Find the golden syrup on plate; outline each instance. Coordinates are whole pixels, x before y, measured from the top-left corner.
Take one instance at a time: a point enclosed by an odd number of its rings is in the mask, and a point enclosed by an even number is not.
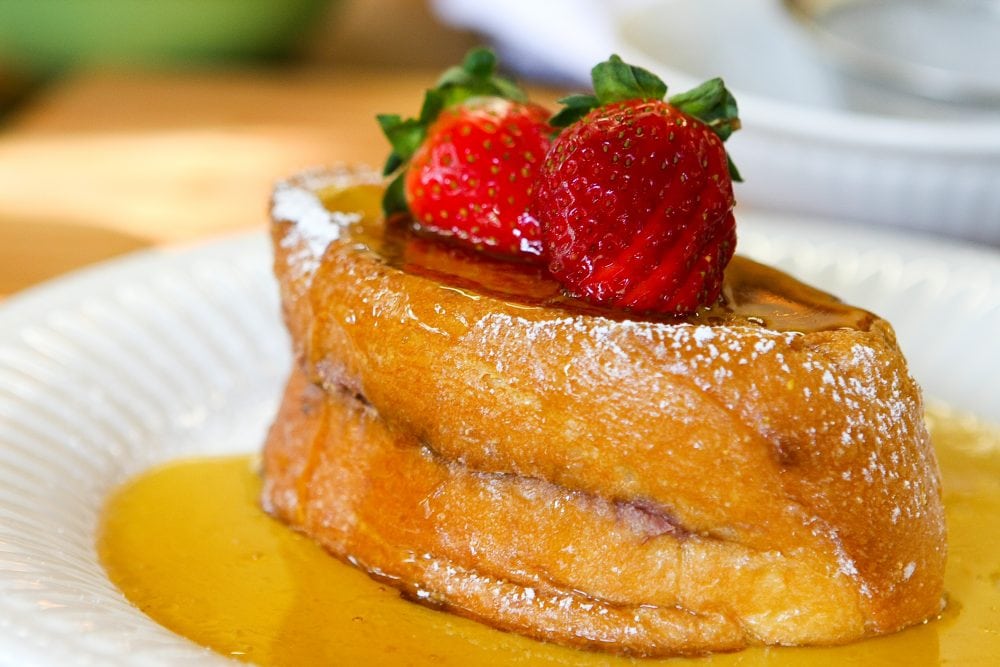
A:
[[[694,660],[639,660],[580,651],[534,641],[406,601],[394,589],[333,558],[305,538],[265,515],[257,503],[261,485],[251,457],[193,460],[170,464],[142,475],[115,493],[107,503],[98,539],[99,555],[111,579],[137,607],[166,627],[224,655],[263,665],[375,664],[380,665],[674,665],[709,663],[713,665],[904,665],[982,664],[1000,653],[1000,430],[936,407],[927,414],[942,470],[949,535],[949,559],[945,582],[950,605],[942,618],[889,636],[831,648],[759,648]]]

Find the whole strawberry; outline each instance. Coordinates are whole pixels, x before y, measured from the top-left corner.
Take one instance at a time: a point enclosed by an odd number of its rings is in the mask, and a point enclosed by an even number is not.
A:
[[[549,147],[552,128],[547,122],[549,114],[543,107],[526,102],[524,93],[511,82],[495,75],[496,59],[489,50],[481,49],[471,51],[461,66],[447,71],[434,89],[428,91],[419,118],[404,120],[395,114],[377,117],[393,148],[384,172],[398,174],[388,188],[383,206],[387,215],[408,210],[417,228],[432,232],[476,249],[504,255],[535,259],[541,254],[540,226],[529,210],[538,170]]]
[[[557,126],[567,126],[555,140],[541,170],[532,209],[542,226],[544,252],[551,272],[570,293],[589,301],[639,312],[686,314],[718,300],[724,270],[736,246],[732,178],[740,179],[721,142],[739,127],[734,99],[718,78],[664,102],[667,86],[651,72],[627,64],[614,56],[592,69],[595,95],[565,98],[566,107],[551,122]]]

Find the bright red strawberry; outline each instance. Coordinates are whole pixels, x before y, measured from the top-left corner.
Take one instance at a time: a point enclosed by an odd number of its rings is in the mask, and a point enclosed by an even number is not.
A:
[[[458,239],[478,248],[513,255],[524,253],[538,256],[541,252],[540,228],[537,221],[528,211],[538,170],[548,149],[551,130],[547,123],[549,113],[540,106],[514,102],[496,97],[471,99],[460,106],[444,110],[428,131],[425,141],[413,156],[404,181],[404,191],[414,220],[425,229]]]
[[[400,172],[389,188],[383,205],[387,215],[408,210],[416,226],[472,247],[494,253],[536,259],[541,253],[540,226],[529,210],[538,171],[549,147],[552,127],[548,125],[548,112],[542,107],[524,101],[524,95],[513,83],[495,76],[495,58],[491,52],[481,49],[469,53],[461,67],[447,71],[436,88],[428,91],[419,119],[402,120],[399,116],[379,116],[379,120],[394,149],[386,166],[386,173]]]
[[[593,69],[595,96],[575,96],[562,101],[568,106],[551,121],[556,125],[569,125],[555,140],[542,168],[532,209],[542,225],[544,249],[551,273],[572,293],[587,300],[640,312],[690,313],[719,299],[724,268],[731,258],[736,244],[732,177],[739,178],[728,159],[722,141],[738,127],[735,102],[718,78],[665,102],[666,87],[655,75],[613,57]]]

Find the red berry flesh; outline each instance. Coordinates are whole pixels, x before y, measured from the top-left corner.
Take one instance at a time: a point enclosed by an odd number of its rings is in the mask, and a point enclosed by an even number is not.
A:
[[[544,248],[550,271],[570,293],[591,302],[641,312],[685,314],[716,301],[721,291],[723,272],[735,249],[734,198],[723,141],[705,124],[661,100],[630,100],[599,107],[565,129],[553,144],[541,170],[532,208],[541,225]]]
[[[521,103],[495,97],[471,99],[461,105],[445,109],[428,129],[426,139],[413,156],[405,177],[405,196],[414,220],[420,228],[452,239],[464,245],[498,254],[537,259],[542,251],[539,222],[529,210],[538,173],[550,144],[551,127],[547,124],[548,112],[538,105]]]

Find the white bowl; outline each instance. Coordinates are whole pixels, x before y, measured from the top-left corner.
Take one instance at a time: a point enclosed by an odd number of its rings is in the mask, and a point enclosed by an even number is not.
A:
[[[729,150],[747,182],[737,186],[738,200],[756,207],[897,226],[1000,245],[1000,110],[983,106],[961,106],[913,97],[846,76],[824,58],[825,52],[776,0],[621,0],[611,3],[552,0],[544,4],[523,0],[481,4],[467,0],[436,0],[437,9],[449,21],[487,33],[495,42],[503,60],[530,75],[542,75],[581,86],[589,84],[589,68],[612,52],[658,73],[676,93],[721,74],[738,99],[744,128],[730,139]]]

